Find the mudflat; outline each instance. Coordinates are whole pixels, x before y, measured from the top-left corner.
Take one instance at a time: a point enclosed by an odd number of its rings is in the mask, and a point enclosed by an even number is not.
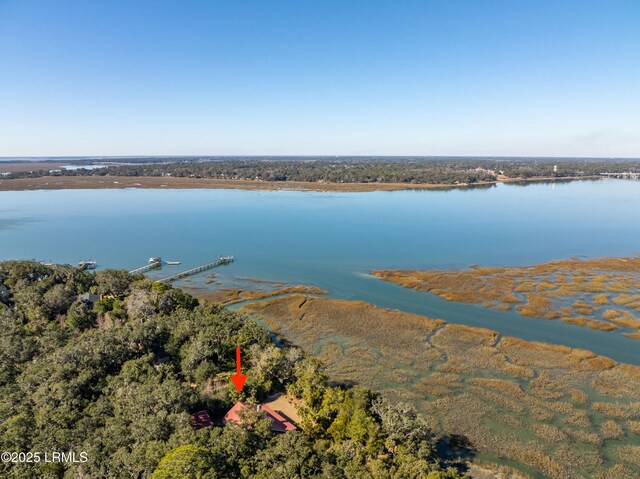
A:
[[[443,189],[469,186],[461,184],[422,184],[400,183],[342,183],[320,182],[294,182],[290,181],[276,182],[253,180],[226,180],[203,178],[160,177],[114,176],[48,176],[36,178],[21,178],[0,180],[0,191],[47,190],[72,189],[121,189],[125,188],[158,189],[232,189],[255,190],[276,190],[358,192],[379,191],[391,191],[413,189]],[[487,185],[493,183],[476,183],[470,186]]]
[[[323,295],[327,294],[327,291],[321,289],[313,286],[298,285],[296,286],[288,286],[266,291],[256,291],[233,288],[222,288],[211,290],[196,287],[184,286],[182,288],[193,296],[210,304],[219,304],[227,306],[246,301],[267,299],[276,296],[294,294]]]
[[[60,190],[65,189],[120,189],[129,188],[152,189],[221,189],[266,190],[274,191],[281,190],[324,192],[358,192],[464,188],[488,186],[501,182],[508,183],[539,181],[566,181],[590,179],[596,179],[600,177],[550,178],[516,178],[487,182],[479,182],[471,184],[393,183],[374,182],[366,183],[309,182],[297,181],[275,181],[172,177],[132,176],[48,176],[35,178],[0,179],[0,191]],[[15,168],[26,168],[24,169],[2,169],[3,163],[0,163],[0,172],[29,171],[35,169],[32,163],[13,164]],[[43,163],[42,169],[55,169],[58,165]]]

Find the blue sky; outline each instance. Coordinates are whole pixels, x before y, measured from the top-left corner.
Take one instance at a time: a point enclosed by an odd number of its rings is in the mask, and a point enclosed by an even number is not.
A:
[[[0,0],[0,156],[63,155],[256,154],[629,156],[640,157],[640,0],[568,1],[394,0],[252,1],[74,1]]]

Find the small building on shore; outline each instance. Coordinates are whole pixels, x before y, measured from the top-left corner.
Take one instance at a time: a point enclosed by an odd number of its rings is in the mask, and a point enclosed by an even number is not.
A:
[[[214,425],[207,411],[203,410],[195,413],[191,415],[191,424],[194,430],[197,430],[207,427]]]

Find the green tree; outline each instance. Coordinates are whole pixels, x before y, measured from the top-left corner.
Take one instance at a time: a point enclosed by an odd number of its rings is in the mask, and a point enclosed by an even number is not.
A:
[[[261,397],[275,390],[282,390],[286,383],[290,382],[293,375],[294,366],[297,359],[296,355],[287,353],[272,344],[265,347],[258,344],[254,344],[248,349],[251,369],[247,386],[251,388],[256,396]]]
[[[168,452],[161,460],[156,469],[151,476],[151,479],[214,479],[220,476],[210,469],[211,458],[207,449],[190,444],[178,447]]]
[[[56,284],[46,291],[43,296],[43,308],[50,320],[53,319],[58,315],[64,315],[75,299],[76,295],[74,291],[69,289],[66,285],[60,284]]]
[[[122,298],[129,292],[133,277],[125,270],[109,270],[98,271],[95,277],[97,285],[97,291],[99,295],[112,295],[117,298]]]
[[[258,479],[303,478],[317,477],[322,472],[323,464],[323,457],[316,452],[313,441],[303,433],[297,432],[282,434],[274,438],[267,447],[260,450],[255,457],[255,464],[252,477]]]
[[[302,399],[307,407],[312,410],[316,410],[320,407],[327,384],[328,378],[324,367],[317,359],[311,358],[305,358],[297,363],[294,370],[295,380],[289,387],[289,391],[298,398]]]
[[[125,302],[127,314],[129,318],[141,321],[142,322],[151,318],[155,314],[157,313],[155,294],[141,289],[134,289],[127,298]]]
[[[171,477],[232,478],[318,477],[342,479],[379,478],[451,479],[458,476],[454,469],[441,469],[426,423],[407,406],[387,403],[362,387],[347,389],[329,386],[324,368],[318,360],[302,358],[299,350],[276,348],[271,342],[269,333],[252,320],[223,308],[203,306],[169,286],[130,277],[124,272],[100,274],[100,288],[111,293],[91,307],[77,299],[78,294],[94,286],[92,275],[68,266],[43,266],[37,263],[0,263],[0,277],[12,286],[13,307],[0,309],[0,450],[86,450],[92,460],[83,464],[3,464],[0,475],[13,479],[51,477],[167,478]],[[212,415],[221,416],[237,398],[235,392],[212,393],[207,387],[193,388],[192,381],[205,386],[213,374],[227,374],[234,369],[235,347],[242,346],[255,395],[284,387],[301,399],[302,430],[277,436],[271,430],[272,422],[252,403],[241,412],[241,422],[192,431],[190,413],[206,407]],[[171,361],[160,363],[157,357],[171,355]]]
[[[96,312],[94,311],[92,306],[81,300],[77,300],[72,304],[67,313],[65,324],[70,328],[78,330],[85,330],[95,325],[96,321]]]

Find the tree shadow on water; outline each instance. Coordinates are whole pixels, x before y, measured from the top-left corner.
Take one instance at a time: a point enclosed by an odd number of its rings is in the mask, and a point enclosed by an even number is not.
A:
[[[444,435],[438,439],[436,443],[436,450],[439,456],[446,465],[455,467],[461,472],[466,472],[468,468],[468,462],[474,459],[477,454],[476,449],[467,436],[460,434]]]

